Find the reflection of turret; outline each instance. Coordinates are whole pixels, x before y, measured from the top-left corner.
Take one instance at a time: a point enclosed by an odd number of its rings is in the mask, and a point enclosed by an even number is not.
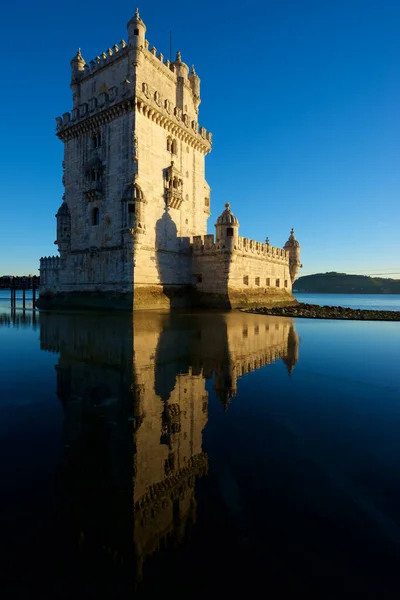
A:
[[[298,335],[295,330],[294,326],[292,325],[289,331],[287,345],[287,353],[283,360],[287,368],[289,377],[298,361],[299,355],[299,339]]]
[[[236,377],[236,365],[231,362],[229,363],[225,363],[216,369],[214,375],[214,389],[223,406],[225,411],[226,411],[230,402],[231,398],[235,397],[237,392]]]

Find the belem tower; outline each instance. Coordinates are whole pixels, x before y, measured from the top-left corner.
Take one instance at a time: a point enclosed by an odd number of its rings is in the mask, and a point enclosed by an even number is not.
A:
[[[71,62],[72,111],[57,117],[57,135],[64,144],[63,179],[65,193],[56,217],[59,256],[40,258],[40,294],[38,306],[44,308],[77,307],[99,307],[120,309],[197,306],[228,308],[253,303],[288,303],[293,301],[292,284],[300,267],[300,246],[292,231],[283,249],[239,236],[239,223],[227,202],[215,225],[217,235],[207,234],[207,222],[210,216],[210,188],[205,179],[205,156],[211,151],[212,136],[199,122],[200,80],[193,66],[190,71],[178,51],[174,62],[167,61],[146,38],[146,27],[137,10],[127,26],[129,37],[87,63],[79,50]]]

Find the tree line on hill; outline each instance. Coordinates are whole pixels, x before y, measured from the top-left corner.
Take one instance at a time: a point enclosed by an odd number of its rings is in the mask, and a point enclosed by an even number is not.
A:
[[[355,275],[333,272],[322,273],[299,277],[295,282],[293,286],[293,290],[298,292],[317,293],[368,294],[400,294],[400,279],[395,279],[365,276],[366,275]]]

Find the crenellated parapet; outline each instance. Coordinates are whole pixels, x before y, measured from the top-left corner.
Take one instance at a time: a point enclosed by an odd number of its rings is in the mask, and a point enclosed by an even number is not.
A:
[[[61,270],[61,258],[57,256],[41,257],[40,260],[40,293],[52,292],[56,289],[59,283],[59,278]]]
[[[40,258],[40,269],[46,270],[50,270],[59,269],[61,266],[61,262],[60,257],[56,256],[50,256],[48,257],[44,257]]]
[[[281,248],[275,247],[269,244],[265,244],[239,235],[237,248],[235,250],[249,256],[259,256],[274,262],[279,262],[287,264],[289,255],[287,251]]]
[[[102,69],[109,66],[119,60],[128,53],[128,46],[123,38],[118,44],[115,44],[104,52],[101,53],[87,63],[85,62],[83,69],[81,69],[77,78],[80,82],[97,73]]]
[[[192,249],[193,253],[198,255],[211,254],[215,254],[217,250],[217,246],[215,242],[214,235],[212,234],[208,234],[203,236],[199,235],[197,236],[193,236]]]
[[[288,264],[289,254],[286,250],[246,238],[239,236],[237,240],[237,244],[228,248],[224,243],[224,238],[216,242],[213,234],[209,234],[204,236],[193,236],[192,249],[193,253],[198,255],[207,254],[213,254],[219,251],[237,253],[251,257],[256,257],[263,258],[269,261],[285,264]]]

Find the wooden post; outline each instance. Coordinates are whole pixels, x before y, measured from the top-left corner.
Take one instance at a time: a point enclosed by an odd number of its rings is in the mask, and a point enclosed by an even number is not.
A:
[[[32,280],[32,309],[35,310],[36,296],[36,282],[34,278]]]
[[[23,285],[23,311],[25,311],[26,305],[26,288],[24,283]]]

